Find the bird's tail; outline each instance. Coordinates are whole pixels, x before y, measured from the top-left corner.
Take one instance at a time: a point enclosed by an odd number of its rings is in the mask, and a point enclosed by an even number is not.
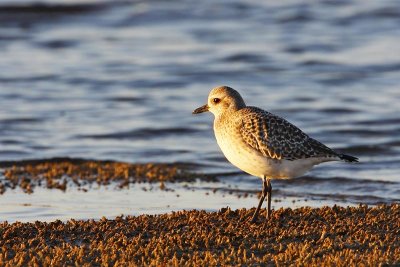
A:
[[[355,157],[348,155],[342,154],[340,154],[338,155],[340,159],[345,161],[346,162],[359,162],[358,158],[356,157]]]

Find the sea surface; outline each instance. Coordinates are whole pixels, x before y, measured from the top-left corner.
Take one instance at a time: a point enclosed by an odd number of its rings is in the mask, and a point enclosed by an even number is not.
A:
[[[168,184],[173,193],[158,189],[143,191],[142,185],[123,190],[102,187],[83,192],[70,188],[66,192],[38,188],[30,195],[16,189],[0,195],[0,221],[23,221],[110,217],[122,214],[153,214],[182,209],[218,210],[223,207],[252,208],[258,203],[256,192],[262,188],[260,179],[240,172],[226,161],[216,143],[212,129],[213,114],[191,115],[192,110],[205,103],[210,89],[219,85],[227,85],[239,90],[248,105],[257,106],[284,117],[310,135],[338,151],[359,157],[360,164],[330,163],[319,165],[302,178],[284,181],[273,181],[273,208],[303,206],[376,204],[400,202],[400,1],[390,0],[257,1],[253,0],[219,1],[210,0],[138,1],[85,0],[73,1],[1,0],[0,5],[0,161],[62,157],[114,160],[128,162],[182,162],[198,164],[203,173],[230,172],[235,174],[221,178],[219,183],[198,182],[190,184],[191,190],[181,184]],[[241,192],[250,192],[251,196],[246,198],[224,193],[233,188]]]

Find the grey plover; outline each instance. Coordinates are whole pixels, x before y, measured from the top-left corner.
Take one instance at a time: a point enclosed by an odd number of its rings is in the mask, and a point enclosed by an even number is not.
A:
[[[310,137],[293,124],[278,116],[256,107],[247,106],[239,93],[235,90],[226,86],[220,86],[211,90],[206,104],[194,110],[193,115],[209,111],[213,113],[215,117],[213,126],[216,139],[218,144],[226,158],[235,166],[247,173],[261,178],[263,183],[262,194],[257,208],[252,218],[252,222],[256,221],[264,199],[267,198],[267,219],[271,214],[271,179],[286,179],[301,176],[315,165],[325,162],[342,160],[348,162],[358,162],[358,158],[338,153],[320,142]]]

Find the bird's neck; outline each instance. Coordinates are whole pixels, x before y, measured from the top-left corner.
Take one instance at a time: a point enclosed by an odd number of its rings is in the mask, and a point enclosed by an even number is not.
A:
[[[222,112],[215,116],[215,122],[217,123],[221,123],[225,121],[231,121],[236,119],[235,113],[246,106],[245,105],[241,108],[239,108],[235,106],[232,106],[228,108]]]

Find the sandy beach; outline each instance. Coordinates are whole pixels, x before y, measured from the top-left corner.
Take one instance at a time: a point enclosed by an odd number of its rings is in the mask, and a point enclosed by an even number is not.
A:
[[[0,266],[127,266],[177,266],[256,265],[263,264],[274,266],[285,265],[308,266],[391,266],[400,264],[400,204],[370,206],[362,205],[347,208],[338,206],[315,208],[305,207],[294,209],[284,207],[274,211],[271,220],[265,220],[266,212],[263,208],[257,223],[249,223],[255,208],[234,210],[224,208],[216,212],[207,212],[203,210],[188,210],[156,215],[121,216],[110,219],[104,217],[99,220],[76,220],[45,222],[40,221],[23,223],[17,221],[13,223],[0,222]],[[26,193],[34,193],[35,187],[41,186],[49,189],[66,190],[67,184],[79,189],[83,184],[114,185],[123,188],[132,183],[159,183],[161,188],[165,182],[170,183],[203,179],[211,181],[216,178],[188,171],[187,166],[176,164],[135,164],[107,161],[94,161],[78,159],[58,158],[49,160],[6,162],[0,164],[3,169],[5,178],[1,183],[2,192],[19,188]]]
[[[198,210],[176,212],[154,216],[118,217],[112,220],[104,218],[98,221],[91,220],[83,221],[70,220],[66,222],[56,221],[49,223],[40,222],[26,223],[13,223],[1,222],[0,227],[0,266],[7,266],[135,266],[174,266],[259,265],[276,266],[285,265],[308,266],[392,266],[400,264],[400,204],[372,207],[363,206],[355,207],[334,207],[287,209],[275,210],[270,221],[262,220],[265,209],[256,225],[248,222],[254,210],[241,209],[233,211],[227,208],[212,213]]]

